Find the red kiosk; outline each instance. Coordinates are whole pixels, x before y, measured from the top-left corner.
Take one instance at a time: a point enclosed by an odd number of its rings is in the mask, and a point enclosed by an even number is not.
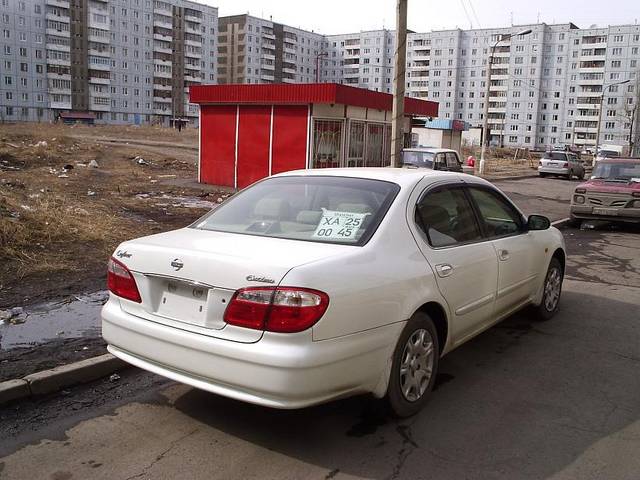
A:
[[[190,87],[190,101],[200,105],[200,135],[198,180],[203,183],[242,188],[268,175],[295,169],[333,167],[384,166],[389,164],[390,152],[392,95],[338,84],[312,84],[203,85]],[[438,103],[405,97],[405,132],[409,133],[411,116],[437,117]]]

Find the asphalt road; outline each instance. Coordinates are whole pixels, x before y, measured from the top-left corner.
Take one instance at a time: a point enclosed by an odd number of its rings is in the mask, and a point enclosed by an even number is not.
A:
[[[569,260],[559,314],[549,322],[537,323],[526,313],[516,314],[443,358],[437,388],[426,408],[412,419],[398,421],[387,417],[365,396],[298,411],[277,411],[240,403],[180,385],[132,368],[115,381],[104,380],[45,398],[0,409],[0,479],[154,479],[187,478],[228,479],[469,478],[637,479],[640,468],[640,252],[640,231],[628,229],[581,230],[565,229]],[[532,188],[526,182],[512,188]]]

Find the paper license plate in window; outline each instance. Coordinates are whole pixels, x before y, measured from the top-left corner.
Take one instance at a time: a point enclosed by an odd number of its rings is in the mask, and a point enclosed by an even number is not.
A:
[[[183,322],[197,325],[204,326],[206,322],[207,304],[209,289],[204,287],[177,281],[169,281],[165,284],[158,308],[157,313],[162,316]]]

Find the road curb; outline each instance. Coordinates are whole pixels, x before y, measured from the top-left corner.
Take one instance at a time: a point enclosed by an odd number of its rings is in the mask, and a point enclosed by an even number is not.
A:
[[[567,217],[562,219],[551,222],[551,225],[557,228],[560,228],[565,226],[571,222],[571,218]]]
[[[127,363],[108,353],[103,355],[28,375],[20,379],[16,379],[0,382],[0,405],[13,401],[54,392],[75,385],[89,382],[103,377],[128,367]]]
[[[538,177],[538,173],[530,173],[532,174],[518,175],[501,177],[497,176],[493,176],[479,177],[491,182],[517,180]]]

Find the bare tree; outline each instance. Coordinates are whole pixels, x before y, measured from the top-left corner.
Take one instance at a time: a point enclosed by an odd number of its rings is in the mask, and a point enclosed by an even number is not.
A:
[[[628,151],[630,156],[638,156],[640,153],[640,70],[635,72],[635,80],[625,85],[626,92],[625,93],[623,110],[618,114],[618,118],[624,122],[624,129],[628,131],[627,141]]]

